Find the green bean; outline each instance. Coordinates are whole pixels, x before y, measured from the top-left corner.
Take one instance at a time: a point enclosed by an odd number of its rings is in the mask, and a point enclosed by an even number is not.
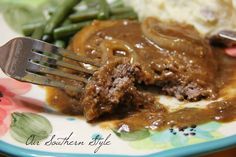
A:
[[[53,31],[53,29],[60,25],[64,20],[68,14],[69,14],[76,4],[80,2],[80,0],[64,0],[64,2],[57,8],[55,12],[49,20],[46,25],[45,29],[45,33],[47,34],[51,34]]]
[[[85,1],[86,6],[90,8],[90,7],[94,7],[93,8],[97,6],[98,2],[98,0],[83,0],[84,3]]]
[[[64,26],[72,24],[72,21],[70,19],[66,19],[62,24],[62,26]]]
[[[110,8],[109,5],[106,0],[99,0],[99,12],[97,16],[97,18],[103,20],[104,19],[108,19],[109,17]]]
[[[92,22],[90,21],[85,21],[87,22],[76,23],[78,24],[73,24],[65,26],[60,27],[55,29],[53,33],[55,39],[59,39],[70,36],[71,35],[73,35],[83,27],[90,24]]]
[[[39,27],[35,29],[31,37],[35,39],[41,40],[43,36],[44,32],[44,26],[39,26]]]
[[[43,14],[46,20],[49,20],[54,13],[56,9],[56,7],[51,7],[44,9]]]
[[[65,47],[65,42],[62,40],[56,40],[54,43],[55,46],[63,48]]]
[[[98,12],[97,10],[93,10],[89,9],[91,10],[80,11],[76,13],[69,16],[69,19],[73,22],[79,22],[87,20],[89,20],[97,18]]]
[[[88,10],[80,11],[79,11],[69,16],[69,19],[73,22],[83,22],[81,21],[96,19],[99,12],[98,10],[90,9],[86,9]],[[115,15],[127,13],[132,11],[134,10],[130,7],[124,7],[122,8],[112,8],[110,11],[112,15]]]
[[[114,2],[110,4],[110,8],[124,7],[124,4],[122,0],[118,0],[114,1]]]
[[[55,13],[56,9],[56,7],[49,7],[51,8],[47,8],[47,10],[45,12],[50,16],[51,16]]]
[[[123,19],[127,19],[134,20],[138,18],[136,13],[132,11],[131,12],[123,13],[124,14],[113,15],[109,18],[113,20]]]
[[[41,27],[39,26],[44,26],[45,25],[45,21],[38,21],[34,23],[29,23],[22,26],[22,31],[25,36],[31,36],[36,28]]]
[[[111,12],[112,15],[123,14],[124,13],[133,11],[134,10],[130,7],[120,7],[116,8],[111,8],[110,12]]]

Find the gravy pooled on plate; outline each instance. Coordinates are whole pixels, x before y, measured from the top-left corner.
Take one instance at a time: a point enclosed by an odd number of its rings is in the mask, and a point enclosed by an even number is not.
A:
[[[226,108],[227,112],[222,111],[220,120],[224,120],[226,116],[231,118],[225,119],[234,119],[235,111],[234,102],[234,98],[208,105],[205,109],[189,108],[184,109],[174,112],[169,112],[167,108],[158,102],[155,95],[164,94],[174,96],[180,100],[197,101],[203,99],[216,99],[219,95],[219,89],[223,88],[228,83],[232,80],[226,78],[233,78],[232,67],[227,65],[228,63],[236,65],[235,60],[223,55],[221,50],[212,49],[206,41],[200,37],[198,33],[192,26],[175,23],[163,23],[154,18],[148,18],[141,24],[136,21],[95,21],[89,26],[85,28],[76,35],[68,48],[73,51],[94,59],[97,59],[104,64],[90,79],[89,83],[84,88],[84,92],[81,94],[66,92],[62,90],[51,88],[48,89],[48,101],[50,105],[57,106],[62,112],[77,114],[83,114],[88,121],[95,121],[103,119],[115,119],[116,126],[121,127],[126,124],[133,130],[140,128],[147,127],[154,129],[162,129],[168,127],[196,124],[219,119],[214,119],[218,114],[219,107]],[[155,89],[156,93],[148,89],[150,88]],[[226,64],[224,60],[228,60]],[[232,113],[232,116],[227,115]],[[228,70],[221,70],[226,68]],[[75,85],[77,83],[71,82]]]

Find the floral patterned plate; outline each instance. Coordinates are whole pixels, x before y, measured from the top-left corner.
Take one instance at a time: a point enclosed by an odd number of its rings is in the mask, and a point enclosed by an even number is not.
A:
[[[103,129],[98,126],[93,126],[87,123],[82,119],[60,114],[52,111],[45,102],[45,92],[43,88],[33,85],[19,82],[9,78],[0,71],[0,152],[15,156],[53,156],[57,157],[62,156],[87,156],[91,155],[100,156],[158,156],[162,157],[173,156],[181,156],[197,155],[211,152],[230,147],[236,145],[236,122],[227,123],[223,124],[215,122],[211,122],[203,125],[196,126],[192,126],[183,130],[171,129],[160,132],[144,130],[134,133],[123,138],[109,129]],[[11,31],[4,22],[0,15],[0,32],[1,36],[0,41],[0,46],[10,39],[19,35]]]

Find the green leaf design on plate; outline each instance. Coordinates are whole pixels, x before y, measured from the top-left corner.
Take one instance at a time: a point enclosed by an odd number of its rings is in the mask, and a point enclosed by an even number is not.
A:
[[[133,148],[139,150],[146,150],[163,149],[167,149],[172,148],[189,145],[207,141],[220,138],[224,136],[218,131],[222,124],[217,122],[210,122],[205,124],[197,126],[197,128],[188,128],[184,130],[186,131],[180,131],[179,132],[177,128],[174,129],[175,134],[171,133],[171,131],[169,130],[157,131],[148,130],[146,129],[130,133],[124,132],[120,132],[113,130],[115,134],[121,138],[121,139],[129,141],[129,145]],[[191,134],[189,133],[193,132],[196,134]]]
[[[111,130],[119,137],[124,140],[128,141],[132,141],[141,140],[146,138],[150,136],[150,133],[148,129],[143,129],[131,132],[127,132],[123,131],[119,132],[113,129]]]
[[[185,136],[181,134],[175,134],[177,135],[172,135],[171,139],[170,140],[171,144],[176,147],[183,146],[188,144],[188,139],[189,141],[188,137]]]
[[[48,120],[44,117],[40,115],[37,114],[24,112],[24,113],[15,112],[13,113],[12,114],[12,121],[10,127],[11,128],[10,132],[12,137],[16,140],[22,143],[26,143],[29,138],[33,136],[34,137],[34,141],[39,141],[43,139],[47,138],[52,131],[52,126]]]
[[[164,130],[166,131],[157,132],[159,131],[153,132],[152,136],[150,136],[150,139],[157,144],[169,143],[168,142],[170,141],[170,137],[173,135],[168,131],[170,130]]]
[[[195,137],[208,140],[213,139],[215,138],[213,137],[215,136],[211,135],[211,132],[203,130],[199,130],[201,129],[197,130]]]
[[[198,126],[197,130],[198,129],[206,131],[215,131],[222,125],[220,123],[216,122],[211,122]]]
[[[170,143],[170,142],[161,143],[157,143],[153,142],[150,138],[144,138],[146,139],[135,141],[130,141],[129,144],[132,148],[139,150],[151,150],[164,149],[168,149],[173,147]]]

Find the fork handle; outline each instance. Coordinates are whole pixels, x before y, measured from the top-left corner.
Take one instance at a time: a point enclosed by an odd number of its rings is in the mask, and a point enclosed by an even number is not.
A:
[[[6,63],[9,56],[9,49],[10,51],[9,47],[11,46],[11,43],[9,42],[0,47],[0,68],[3,70],[5,63]]]

